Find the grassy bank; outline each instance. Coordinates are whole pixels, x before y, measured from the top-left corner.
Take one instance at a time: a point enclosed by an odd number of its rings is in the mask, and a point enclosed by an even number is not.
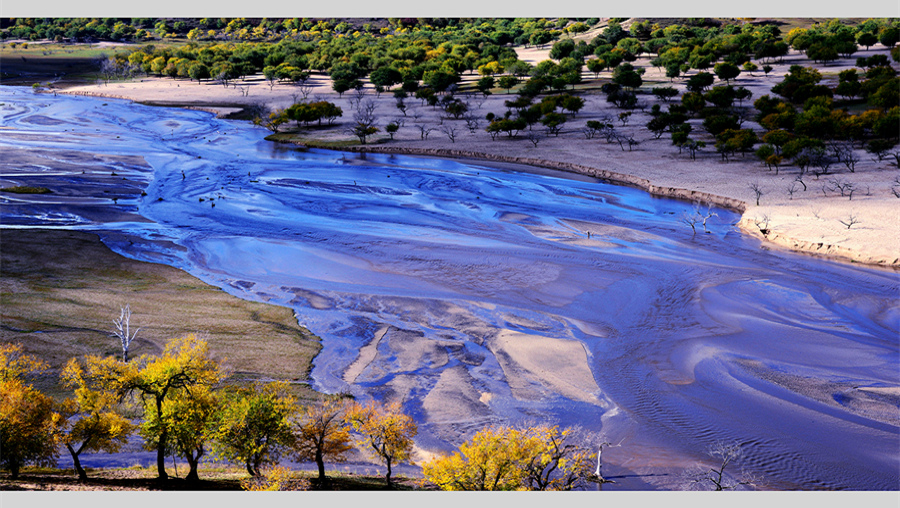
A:
[[[129,304],[133,312],[131,325],[141,329],[129,352],[130,357],[160,353],[168,339],[194,333],[207,337],[212,355],[226,364],[232,381],[251,381],[257,379],[290,381],[300,399],[314,399],[317,394],[307,384],[313,358],[321,348],[318,338],[299,325],[291,309],[242,300],[169,266],[130,260],[111,251],[94,234],[56,230],[5,230],[0,231],[2,262],[0,273],[0,343],[23,343],[25,351],[48,362],[52,370],[38,385],[43,391],[60,396],[56,374],[70,357],[92,354],[119,355],[121,350],[118,339],[112,337],[113,319],[119,317],[120,307]]]

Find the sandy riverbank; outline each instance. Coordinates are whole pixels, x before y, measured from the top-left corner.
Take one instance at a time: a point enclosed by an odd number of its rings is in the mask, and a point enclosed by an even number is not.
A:
[[[855,151],[860,160],[853,173],[838,165],[819,178],[805,176],[806,191],[795,181],[800,169],[783,166],[777,176],[750,153],[725,164],[715,152],[713,139],[705,139],[708,145],[694,161],[671,145],[668,134],[657,140],[645,127],[650,115],[637,109],[625,125],[615,120],[617,130],[641,142],[632,151],[598,138],[588,139],[581,131],[587,121],[609,115],[616,119],[620,111],[606,101],[591,73],[584,73],[584,109],[568,121],[558,136],[543,136],[536,146],[523,136],[510,139],[504,134],[493,141],[484,129],[488,111],[500,115],[506,110],[503,101],[515,97],[500,89],[485,99],[480,96],[464,98],[481,122],[472,133],[464,121],[442,118],[442,112],[413,98],[406,99],[407,109],[404,116],[389,92],[377,96],[370,88],[361,99],[375,101],[377,122],[382,131],[365,146],[342,146],[341,149],[473,158],[535,165],[578,172],[644,188],[652,193],[724,206],[743,213],[739,226],[745,232],[792,250],[873,265],[900,267],[900,208],[892,190],[899,171],[886,160],[878,161],[862,149]],[[302,98],[297,87],[281,83],[272,87],[259,76],[226,87],[213,82],[198,83],[151,77],[126,82],[68,88],[65,93],[125,98],[148,104],[185,106],[229,115],[244,107],[260,105],[281,109]],[[311,97],[337,103],[345,113],[333,127],[299,132],[299,142],[346,144],[356,138],[346,132],[355,110],[356,94],[346,93],[341,97],[331,91],[327,75],[313,75]],[[742,73],[733,83],[753,91],[752,101],[769,92],[793,64],[812,65],[803,55],[793,52],[768,75]],[[838,72],[853,66],[856,57],[887,52],[878,45],[821,68],[824,84],[836,85]],[[644,91],[670,83],[644,56],[635,63],[646,68]],[[851,182],[856,189],[851,198],[830,189],[834,181]],[[403,122],[393,139],[388,139],[382,128],[391,121]],[[544,55],[533,48],[523,57],[537,61]],[[699,119],[693,119],[695,136],[704,139]],[[649,106],[657,100],[648,93],[639,98]],[[762,192],[758,205],[751,184],[758,184]],[[464,75],[463,84],[477,79],[478,75]],[[759,126],[747,121],[744,125],[762,131]],[[449,130],[455,130],[455,140],[449,139]],[[850,228],[843,224],[855,217]]]

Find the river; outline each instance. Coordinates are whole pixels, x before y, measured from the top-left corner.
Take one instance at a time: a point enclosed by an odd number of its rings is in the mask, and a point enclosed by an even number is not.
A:
[[[741,443],[745,455],[739,464],[769,489],[896,489],[900,478],[900,279],[896,273],[766,249],[734,228],[739,215],[713,207],[706,233],[698,223],[696,235],[682,220],[695,206],[585,177],[528,168],[491,167],[478,162],[287,148],[263,140],[265,132],[246,123],[220,120],[205,112],[142,106],[119,100],[36,94],[23,88],[0,87],[0,142],[3,185],[23,182],[66,190],[36,197],[2,194],[2,227],[51,226],[96,231],[114,251],[129,257],[174,265],[239,297],[290,306],[301,323],[324,340],[312,373],[316,389],[400,401],[421,426],[417,446],[430,450],[448,449],[462,437],[488,424],[545,422],[580,426],[622,446],[606,451],[606,474],[616,476],[619,488],[690,488],[685,468],[714,464],[704,451],[718,440]]]

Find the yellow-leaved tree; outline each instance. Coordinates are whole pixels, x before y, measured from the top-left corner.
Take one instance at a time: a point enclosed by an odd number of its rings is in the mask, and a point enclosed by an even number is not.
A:
[[[392,465],[406,462],[412,464],[411,457],[413,444],[413,439],[417,433],[417,426],[413,419],[402,412],[402,408],[398,402],[385,405],[375,402],[371,402],[365,405],[354,403],[347,409],[347,420],[355,431],[360,435],[359,443],[362,448],[371,452],[387,466],[386,479],[388,488],[392,487],[391,479]]]
[[[66,432],[62,436],[62,440],[73,459],[74,468],[80,481],[87,481],[87,475],[80,462],[80,454],[85,451],[104,451],[115,454],[123,444],[127,444],[128,438],[134,430],[134,424],[120,413],[119,396],[101,383],[96,382],[92,370],[95,363],[90,361],[80,362],[75,358],[71,358],[60,375],[63,385],[75,391],[73,397],[67,398],[61,405],[61,412],[64,418]]]
[[[97,382],[120,396],[137,393],[144,407],[145,421],[140,431],[146,440],[145,445],[156,449],[159,480],[166,480],[168,476],[164,463],[166,455],[175,449],[168,440],[173,432],[172,420],[155,416],[166,413],[164,407],[171,399],[187,397],[187,401],[196,401],[190,394],[215,386],[223,377],[219,363],[210,358],[207,342],[191,334],[184,337],[170,340],[160,357],[152,357],[144,355],[129,363],[125,363],[112,358],[87,357],[86,361],[91,364]]]
[[[572,442],[573,430],[561,430],[557,427],[539,426],[534,428],[490,427],[483,429],[470,439],[461,445],[458,452],[437,457],[423,465],[423,473],[427,481],[445,490],[569,490],[583,485],[590,474],[590,456],[587,449]]]
[[[13,480],[17,479],[22,466],[29,463],[39,465],[54,465],[58,454],[59,430],[62,420],[61,416],[54,409],[52,400],[26,382],[26,378],[39,373],[47,368],[46,363],[30,355],[24,354],[20,344],[2,344],[0,348],[0,465],[9,470]]]
[[[350,434],[345,416],[348,403],[342,398],[331,398],[318,405],[307,406],[301,412],[295,427],[296,451],[296,460],[305,461],[312,460],[316,462],[318,469],[318,488],[324,487],[327,481],[325,473],[324,462],[326,458],[332,461],[340,462],[346,459],[346,453],[353,449],[353,440]]]

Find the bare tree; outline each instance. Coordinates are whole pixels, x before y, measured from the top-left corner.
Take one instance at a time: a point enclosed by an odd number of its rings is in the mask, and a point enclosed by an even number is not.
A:
[[[132,333],[130,331],[130,322],[131,312],[129,304],[125,304],[127,305],[121,309],[120,318],[112,320],[117,330],[113,332],[113,336],[118,337],[121,343],[123,354],[123,362],[127,363],[129,346],[140,330],[140,327]]]
[[[298,85],[298,90],[302,96],[303,100],[306,101],[313,89],[313,85],[304,82]]]
[[[789,195],[789,199],[792,200],[794,194],[798,189],[796,185],[796,181],[795,181],[790,184],[790,185],[787,190],[787,191]]]
[[[358,137],[361,144],[365,144],[368,137],[380,131],[375,125],[376,121],[375,113],[374,113],[376,106],[375,102],[367,99],[364,103],[357,99],[357,110],[354,116],[354,122],[347,130],[348,133]]]
[[[699,209],[700,203],[698,202],[696,208],[699,216],[701,217],[704,230],[705,233],[710,233],[707,227],[707,221],[712,217],[716,217],[718,216],[716,212],[712,211],[711,206],[707,204],[707,209],[705,213],[701,214]]]
[[[420,135],[421,139],[426,140],[427,140],[428,136],[431,132],[435,130],[435,128],[425,126],[426,125],[421,125],[417,125],[420,131]]]
[[[805,183],[803,182],[802,177],[802,173],[795,178],[795,182],[799,182],[803,187],[803,190],[806,191],[807,189],[807,187]]]
[[[770,219],[768,215],[765,214],[760,218],[755,217],[754,220],[755,225],[764,236],[768,235],[770,231],[769,226]]]
[[[598,483],[616,483],[612,480],[609,480],[603,477],[602,472],[602,453],[604,448],[613,448],[622,446],[622,441],[615,445],[608,441],[604,441],[599,444],[598,448],[597,457],[597,466],[594,473],[594,478],[595,476]]]
[[[458,135],[458,128],[454,126],[447,124],[449,125],[443,125],[440,127],[440,131],[447,135],[451,142],[455,144],[455,140]]]
[[[533,144],[535,148],[537,147],[542,138],[539,132],[533,130],[529,130],[526,134],[526,138]]]
[[[849,199],[852,200],[852,195],[855,189],[854,185],[850,182],[848,182],[838,178],[834,178],[829,182],[832,188],[833,189],[839,191],[842,197],[849,196]]]
[[[725,472],[729,465],[740,460],[743,455],[743,449],[739,443],[728,443],[724,441],[718,441],[709,447],[707,451],[708,455],[716,460],[716,466],[703,471],[689,472],[693,484],[702,487],[711,485],[715,491],[734,490],[746,486],[755,487],[755,480],[742,471],[738,478],[733,477]]]
[[[858,217],[854,212],[851,212],[845,220],[840,220],[838,221],[849,229],[854,225],[859,223],[862,221]]]
[[[750,189],[754,192],[756,199],[756,205],[759,206],[759,202],[761,197],[764,193],[759,183],[758,182],[754,182],[749,184]]]
[[[695,212],[691,213],[684,212],[680,221],[692,228],[692,236],[696,234],[696,223],[701,219],[699,215]]]
[[[364,85],[361,84],[355,88],[355,94],[357,101],[358,102],[362,101],[366,94],[366,89],[365,91]]]
[[[480,120],[478,116],[471,113],[467,113],[463,118],[470,133],[475,134],[480,126]]]

